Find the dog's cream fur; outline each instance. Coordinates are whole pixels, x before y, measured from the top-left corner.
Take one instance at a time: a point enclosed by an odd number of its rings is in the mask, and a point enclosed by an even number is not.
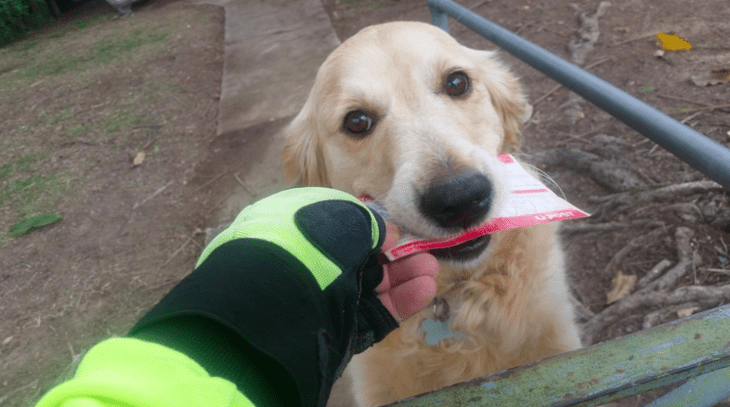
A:
[[[497,59],[495,53],[464,48],[445,32],[428,24],[399,22],[368,27],[336,48],[320,69],[313,88],[303,108],[287,130],[284,164],[289,179],[296,183],[337,188],[357,196],[368,192],[385,206],[395,223],[424,237],[442,237],[451,234],[423,218],[417,209],[418,194],[451,169],[483,172],[495,185],[494,203],[488,217],[498,212],[504,199],[505,184],[496,165],[496,154],[518,150],[520,129],[528,107],[517,81]],[[438,295],[447,299],[453,316],[452,329],[469,334],[464,340],[447,339],[431,347],[424,342],[420,324],[430,310],[425,310],[404,321],[385,340],[354,359],[351,365],[357,402],[365,406],[379,405],[500,370],[578,348],[580,343],[565,280],[563,258],[554,223],[493,233],[488,249],[475,260],[464,263],[442,261],[437,279]],[[372,133],[357,138],[343,131],[343,117],[352,110],[366,110],[376,118]],[[445,77],[459,70],[471,78],[470,90],[462,97],[451,97],[443,91]]]

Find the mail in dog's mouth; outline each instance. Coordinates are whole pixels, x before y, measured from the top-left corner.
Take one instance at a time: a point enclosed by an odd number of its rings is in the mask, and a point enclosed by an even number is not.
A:
[[[467,262],[478,258],[485,250],[489,245],[491,238],[490,234],[482,234],[466,233],[465,230],[458,234],[461,239],[441,244],[429,249],[424,247],[423,250],[427,251],[439,259],[457,262]],[[369,194],[363,194],[359,198],[367,207],[381,215],[384,219],[392,221],[398,224],[397,220],[392,219],[383,205],[377,201],[373,200]],[[417,237],[400,225],[402,234],[399,243],[399,247],[403,244],[408,245],[408,242],[413,242],[438,243],[439,239],[431,240]]]
[[[491,235],[483,235],[455,246],[429,250],[429,253],[440,259],[454,261],[464,262],[476,259],[485,251],[489,244],[491,239]]]
[[[490,244],[490,234],[498,231],[569,219],[581,218],[589,215],[561,199],[530,174],[509,155],[501,154],[497,156],[505,173],[505,179],[511,180],[510,189],[501,212],[478,225],[467,228],[447,237],[431,239],[419,237],[400,225],[402,233],[396,246],[383,253],[384,257],[388,262],[421,251],[427,251],[440,259],[458,263],[466,263],[477,259]],[[389,215],[383,204],[376,201],[368,194],[364,194],[359,198],[369,208],[388,220]],[[391,219],[397,224],[397,220]]]

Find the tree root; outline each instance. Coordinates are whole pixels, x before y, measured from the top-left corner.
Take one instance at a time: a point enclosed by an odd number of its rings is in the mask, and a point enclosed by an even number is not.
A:
[[[593,197],[589,199],[589,203],[599,205],[592,212],[599,217],[606,217],[612,214],[624,212],[629,208],[661,201],[665,201],[676,202],[678,198],[689,195],[712,191],[720,191],[724,188],[719,184],[713,181],[696,181],[671,185],[651,190],[646,190],[639,193],[631,192],[626,192],[597,197]]]
[[[592,344],[596,335],[603,329],[635,311],[639,308],[648,306],[657,307],[664,307],[694,302],[707,306],[717,305],[730,297],[730,285],[718,287],[702,286],[690,286],[680,287],[669,293],[666,290],[675,285],[691,270],[693,262],[693,251],[690,242],[695,233],[687,227],[678,227],[675,232],[676,247],[679,259],[678,263],[661,277],[656,278],[652,281],[644,281],[642,288],[630,295],[612,304],[599,313],[584,325],[582,331],[582,340],[585,345]],[[638,243],[657,231],[653,231],[634,240]],[[648,273],[653,277],[661,273],[656,270],[658,265]],[[628,246],[632,246],[631,242]]]
[[[613,192],[628,191],[647,188],[656,184],[645,176],[632,169],[634,166],[624,158],[602,147],[594,152],[590,152],[572,148],[553,149],[534,152],[530,154],[532,158],[549,166],[559,166],[586,173],[595,182]],[[610,138],[610,136],[603,136],[603,138]]]
[[[598,20],[605,12],[610,5],[609,1],[603,1],[599,5],[595,13],[591,15],[584,13],[580,15],[580,20],[581,26],[577,33],[578,37],[572,40],[568,45],[569,50],[572,62],[580,66],[584,65],[587,59],[588,54],[593,50],[594,46],[600,35]],[[574,126],[578,119],[584,116],[580,106],[584,98],[574,93],[570,93],[568,101],[565,106],[571,121],[571,125]]]
[[[565,234],[593,233],[596,232],[601,233],[630,228],[641,227],[645,229],[648,228],[655,228],[663,225],[663,223],[649,220],[638,220],[626,223],[622,222],[590,223],[577,221],[566,223],[561,226],[560,231]]]
[[[618,266],[623,263],[625,259],[629,254],[637,249],[644,248],[650,243],[655,241],[665,233],[664,227],[660,227],[648,233],[639,236],[633,239],[613,256],[604,269],[604,275],[615,274],[619,271]]]

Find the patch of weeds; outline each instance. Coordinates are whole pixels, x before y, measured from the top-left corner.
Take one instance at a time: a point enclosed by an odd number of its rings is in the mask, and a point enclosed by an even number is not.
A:
[[[11,164],[6,164],[0,167],[0,180],[2,180],[8,178],[13,172],[13,168]]]
[[[42,38],[34,36],[12,44],[5,48],[9,54],[11,53],[22,54],[23,56],[27,54],[31,51],[35,50],[36,46],[42,42]]]
[[[372,3],[371,3],[367,6],[369,9],[374,10],[390,6],[391,5],[390,1],[376,1]]]
[[[119,114],[115,115],[104,123],[103,128],[106,133],[112,133],[129,126],[133,123],[137,122],[137,118],[133,117],[133,115],[127,112],[119,112]]]
[[[10,204],[21,206],[26,206],[38,200],[43,192],[50,188],[59,177],[56,175],[50,175],[34,174],[29,176],[19,178],[11,181],[6,185],[0,189],[0,207]]]
[[[143,46],[148,46],[160,43],[167,39],[169,32],[158,32],[154,27],[139,28],[121,36],[110,36],[97,42],[91,46],[84,46],[76,43],[72,40],[64,41],[63,45],[45,53],[33,55],[34,61],[29,63],[19,75],[22,79],[35,80],[42,77],[67,73],[84,69],[89,66],[108,63],[118,58],[126,56],[131,52]]]
[[[655,91],[656,90],[655,87],[651,86],[644,86],[639,89],[640,91],[641,92],[646,94],[647,93],[651,93]]]
[[[66,134],[70,137],[72,138],[76,138],[84,134],[88,133],[90,129],[90,125],[86,124],[82,124],[74,127],[68,130]]]
[[[131,32],[125,36],[114,40],[106,39],[98,42],[94,48],[95,52],[91,59],[100,63],[107,63],[130,51],[143,45],[151,45],[162,42],[168,37],[169,33],[163,32],[152,32],[149,28],[145,29],[140,28]]]
[[[59,123],[60,122],[67,120],[70,116],[70,110],[69,108],[65,108],[55,116],[50,119],[49,124],[51,125],[55,125]]]
[[[0,168],[0,180],[7,179],[13,175],[18,172],[23,172],[29,170],[33,164],[47,157],[49,153],[36,153],[32,154],[27,154],[23,156],[11,161]]]
[[[59,74],[77,69],[78,66],[83,62],[83,58],[72,53],[59,51],[59,52],[49,58],[41,58],[44,60],[29,64],[22,72],[19,76],[24,79],[30,80],[34,80],[41,77]]]
[[[24,219],[30,216],[53,211],[58,198],[68,193],[68,182],[72,177],[69,173],[51,174],[39,173],[37,164],[48,156],[48,153],[33,153],[17,158],[0,167],[0,208],[4,207],[20,219]]]
[[[82,17],[72,22],[69,27],[79,30],[85,29],[110,20],[115,17],[114,13],[107,14],[91,17]]]

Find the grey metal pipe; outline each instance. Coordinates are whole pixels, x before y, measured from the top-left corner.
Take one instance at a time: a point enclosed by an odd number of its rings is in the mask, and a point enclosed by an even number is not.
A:
[[[482,17],[449,0],[427,0],[434,24],[448,31],[446,13],[458,21],[579,95],[583,97],[620,120],[726,188],[730,190],[730,150],[703,135],[601,79]]]

